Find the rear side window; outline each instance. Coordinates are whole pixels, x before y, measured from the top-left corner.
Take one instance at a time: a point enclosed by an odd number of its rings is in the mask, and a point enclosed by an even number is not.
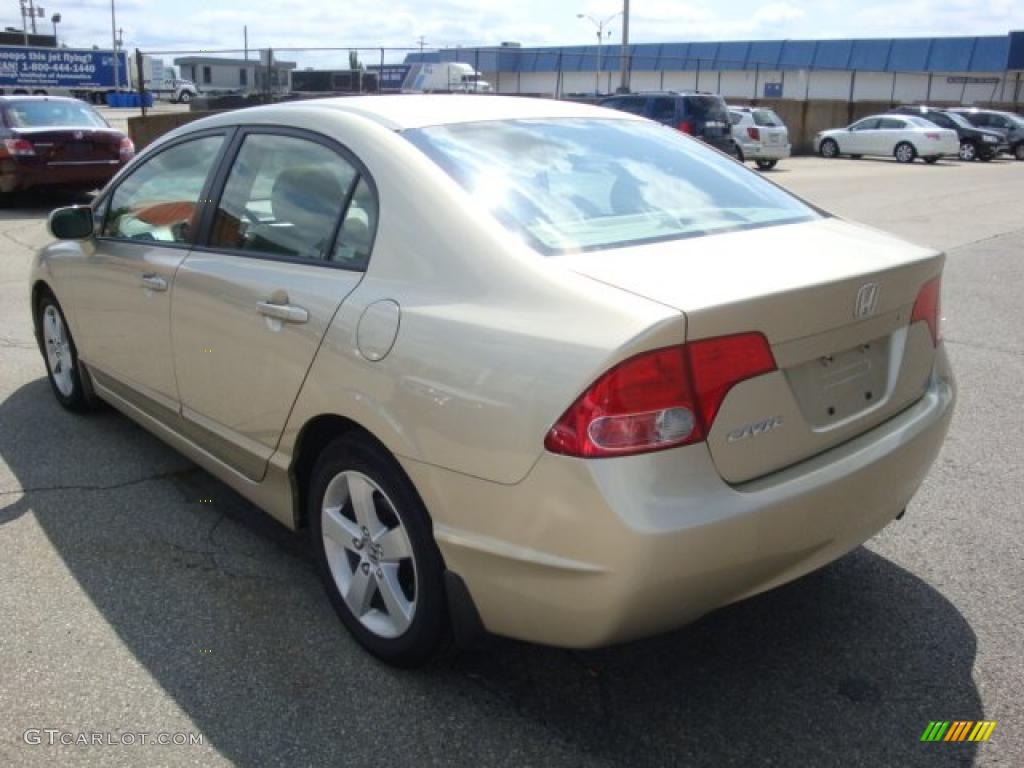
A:
[[[602,102],[601,106],[618,110],[641,116],[645,113],[646,99],[637,97],[626,97],[613,99]]]
[[[652,100],[651,119],[665,123],[674,123],[676,115],[676,102],[675,98],[659,97]]]
[[[895,130],[907,128],[906,122],[902,120],[893,118],[883,118],[879,120],[878,128],[882,130]],[[917,120],[914,118],[910,118],[911,121]]]
[[[474,200],[487,207],[500,223],[544,254],[552,255],[712,234],[718,232],[810,220],[819,216],[803,203],[736,162],[670,128],[646,121],[589,118],[482,122],[454,124],[407,130],[402,133],[457,181]]]
[[[223,143],[223,136],[208,136],[177,144],[145,160],[115,189],[109,203],[109,210],[102,232],[103,237],[164,243],[182,243],[190,241],[198,223],[201,210],[200,196]]]
[[[762,109],[752,111],[752,117],[755,125],[763,127],[782,127],[783,124],[781,120],[772,110]]]
[[[233,164],[217,210],[210,244],[215,247],[318,261],[329,260],[336,226],[358,176],[356,169],[332,149],[316,142],[291,136],[252,134],[245,138]]]
[[[724,101],[721,97],[709,95],[688,95],[683,98],[688,116],[699,122],[719,122],[725,125],[729,125],[728,111]]]
[[[868,118],[857,122],[850,126],[850,130],[855,131],[870,130],[878,128],[879,120],[876,118]]]
[[[730,112],[729,115],[730,123],[733,125],[737,125],[742,121],[743,117],[742,113]]]

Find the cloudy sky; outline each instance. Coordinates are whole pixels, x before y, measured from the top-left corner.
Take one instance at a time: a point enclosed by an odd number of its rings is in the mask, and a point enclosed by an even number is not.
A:
[[[421,35],[433,46],[491,44],[513,39],[527,45],[593,43],[593,26],[575,16],[581,11],[602,19],[622,8],[615,0],[397,0],[354,2],[331,0],[115,0],[118,26],[123,27],[126,48],[189,50],[242,48],[242,26],[248,24],[250,47],[414,46]],[[708,40],[1003,34],[1012,29],[1024,29],[1024,3],[1017,0],[632,0],[631,39],[637,42]],[[60,12],[64,18],[58,31],[62,41],[77,47],[110,41],[110,0],[35,0],[47,13]],[[15,0],[3,0],[0,20],[7,26],[20,26]],[[300,63],[317,63],[314,58],[281,53],[278,58],[299,58]],[[612,22],[613,38],[622,34],[618,19]]]

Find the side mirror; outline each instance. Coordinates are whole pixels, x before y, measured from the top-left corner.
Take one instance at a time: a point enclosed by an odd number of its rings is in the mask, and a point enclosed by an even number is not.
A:
[[[55,209],[50,215],[48,221],[48,229],[52,236],[61,240],[82,240],[90,238],[93,234],[94,228],[93,210],[90,206],[82,205],[77,205]]]

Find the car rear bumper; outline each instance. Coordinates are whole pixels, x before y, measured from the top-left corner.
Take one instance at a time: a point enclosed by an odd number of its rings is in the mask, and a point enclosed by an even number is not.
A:
[[[721,480],[704,444],[634,457],[587,461],[545,453],[522,482],[503,486],[406,459],[402,462],[432,513],[436,537],[447,567],[464,579],[486,629],[498,634],[564,647],[596,647],[677,628],[716,608],[793,580],[838,558],[874,535],[906,507],[939,452],[953,410],[956,388],[942,349],[926,394],[910,408],[860,437],[780,472],[734,487]]]
[[[753,144],[739,144],[745,159],[749,160],[764,159],[768,159],[779,160],[791,157],[791,144],[775,145]]]
[[[100,187],[107,183],[121,168],[123,164],[119,161],[95,161],[60,165],[52,164],[15,162],[6,159],[0,163],[0,191],[5,192],[43,187],[62,187],[78,189]]]

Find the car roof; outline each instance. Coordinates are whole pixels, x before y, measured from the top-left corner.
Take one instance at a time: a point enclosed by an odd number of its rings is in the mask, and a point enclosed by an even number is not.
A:
[[[293,101],[275,105],[252,108],[266,116],[276,113],[283,115],[297,108],[350,113],[364,117],[394,130],[399,130],[445,124],[526,119],[560,118],[643,119],[636,116],[588,104],[551,99],[475,94],[386,94]],[[251,110],[234,112],[243,115]]]

